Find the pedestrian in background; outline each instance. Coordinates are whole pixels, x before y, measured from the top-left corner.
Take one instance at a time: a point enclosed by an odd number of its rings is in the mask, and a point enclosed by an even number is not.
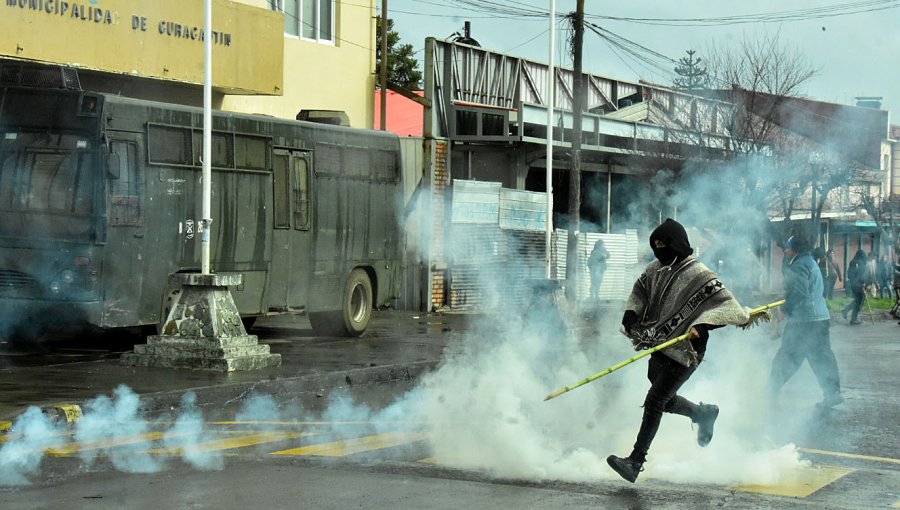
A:
[[[893,285],[895,300],[895,302],[891,310],[892,315],[896,318],[900,319],[900,255],[898,255],[897,263],[893,267]]]
[[[834,261],[834,254],[833,250],[828,250],[818,261],[820,270],[823,277],[824,291],[824,297],[827,299],[833,299],[834,288],[837,281],[843,282],[843,278],[840,270]]]
[[[607,265],[610,254],[606,248],[602,239],[599,239],[595,244],[589,257],[587,263],[590,274],[591,285],[590,288],[590,299],[595,302],[599,299],[599,294],[604,274],[607,268]]]
[[[871,297],[876,298],[878,294],[877,285],[877,260],[874,251],[869,253],[866,258],[865,287]]]
[[[843,308],[842,315],[846,321],[850,312],[850,324],[856,325],[860,323],[858,316],[861,307],[865,298],[864,287],[866,283],[868,270],[867,265],[867,257],[861,248],[849,263],[846,274],[846,280],[849,285],[853,301]]]
[[[879,299],[885,299],[885,294],[889,300],[893,300],[893,294],[892,290],[893,280],[893,269],[892,265],[886,256],[882,255],[878,260],[877,269],[877,274],[879,294]]]
[[[808,362],[825,397],[816,406],[825,410],[843,402],[840,389],[839,373],[835,357],[831,348],[829,327],[830,315],[824,298],[821,272],[810,254],[808,242],[802,236],[793,236],[786,242],[786,262],[784,269],[785,303],[782,310],[788,319],[782,335],[781,346],[774,358],[770,378],[770,402],[775,403],[783,386],[796,372],[804,360]]]
[[[664,412],[685,416],[698,425],[697,442],[704,447],[712,440],[714,426],[719,410],[716,405],[696,404],[676,393],[695,371],[704,357],[710,330],[726,325],[749,325],[749,314],[723,285],[716,275],[694,256],[684,227],[674,220],[668,219],[650,235],[650,246],[657,260],[652,261],[635,283],[622,320],[622,326],[636,349],[646,349],[688,332],[691,338],[650,355],[648,377],[651,383],[644,402],[642,422],[631,454],[624,458],[611,455],[606,459],[610,467],[626,480],[633,483],[642,469],[652,442],[657,432]]]

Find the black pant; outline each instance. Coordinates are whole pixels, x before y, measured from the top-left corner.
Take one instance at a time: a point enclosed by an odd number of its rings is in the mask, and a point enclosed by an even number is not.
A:
[[[858,319],[858,315],[865,299],[864,286],[860,284],[852,284],[850,287],[854,300],[843,309],[845,310],[849,310],[851,314],[850,322],[856,322]]]
[[[776,397],[785,383],[796,373],[803,361],[807,360],[816,378],[823,393],[826,398],[836,396],[840,393],[840,380],[837,364],[830,343],[829,320],[805,322],[789,322],[785,327],[782,338],[782,344],[774,359],[770,379],[770,391],[772,398]]]
[[[671,413],[691,417],[695,415],[697,405],[676,394],[679,388],[686,382],[696,369],[696,366],[688,368],[661,353],[653,353],[650,359],[648,369],[648,378],[652,384],[645,399],[643,417],[641,425],[633,451],[630,457],[634,460],[644,462],[650,446],[658,430],[663,412]]]

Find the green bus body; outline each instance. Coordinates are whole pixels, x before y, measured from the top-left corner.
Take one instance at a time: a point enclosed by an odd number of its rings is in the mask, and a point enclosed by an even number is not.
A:
[[[202,109],[75,91],[22,88],[0,88],[0,324],[0,334],[19,334],[54,323],[85,322],[105,329],[160,324],[172,291],[168,277],[174,273],[200,271]],[[213,271],[243,273],[243,285],[230,291],[242,316],[248,317],[307,310],[316,329],[336,333],[362,334],[340,327],[341,313],[347,314],[348,280],[367,280],[371,289],[366,308],[388,305],[400,293],[400,255],[398,214],[401,191],[399,138],[394,134],[215,111],[213,119],[211,265]]]

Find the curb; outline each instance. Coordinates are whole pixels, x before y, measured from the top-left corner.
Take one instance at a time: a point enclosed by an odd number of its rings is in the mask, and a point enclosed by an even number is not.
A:
[[[197,407],[222,406],[240,400],[252,393],[260,393],[275,396],[293,395],[309,392],[317,392],[328,389],[415,379],[432,370],[439,364],[441,360],[431,360],[421,362],[328,372],[269,380],[200,387],[145,394],[140,395],[142,404],[141,409],[145,412],[171,411],[180,407],[182,397],[185,393],[192,392],[196,394],[196,403]]]
[[[378,366],[331,372],[324,372],[300,376],[258,381],[179,389],[152,393],[140,394],[141,411],[150,413],[175,410],[180,407],[183,395],[189,392],[196,393],[196,403],[197,407],[222,406],[240,400],[252,393],[260,393],[275,396],[293,395],[310,392],[320,392],[327,389],[410,380],[415,379],[433,370],[442,360],[429,360],[404,364]],[[40,411],[56,422],[65,422],[69,427],[81,417],[85,402],[40,407]],[[0,436],[9,433],[18,415],[10,421],[0,421]]]
[[[82,415],[82,407],[77,404],[56,404],[56,405],[40,407],[41,413],[48,417],[50,421],[56,424],[60,424],[65,423],[67,427],[71,427]],[[15,420],[7,421],[3,419],[0,423],[0,436],[7,434],[11,432]]]

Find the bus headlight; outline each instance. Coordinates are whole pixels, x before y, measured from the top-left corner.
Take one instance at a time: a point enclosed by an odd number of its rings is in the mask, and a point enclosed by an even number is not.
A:
[[[70,284],[74,281],[75,277],[75,275],[73,271],[69,270],[65,270],[60,274],[62,281],[66,284]]]
[[[57,294],[60,292],[61,287],[59,282],[55,281],[54,281],[50,283],[49,288],[49,289],[52,293]]]

